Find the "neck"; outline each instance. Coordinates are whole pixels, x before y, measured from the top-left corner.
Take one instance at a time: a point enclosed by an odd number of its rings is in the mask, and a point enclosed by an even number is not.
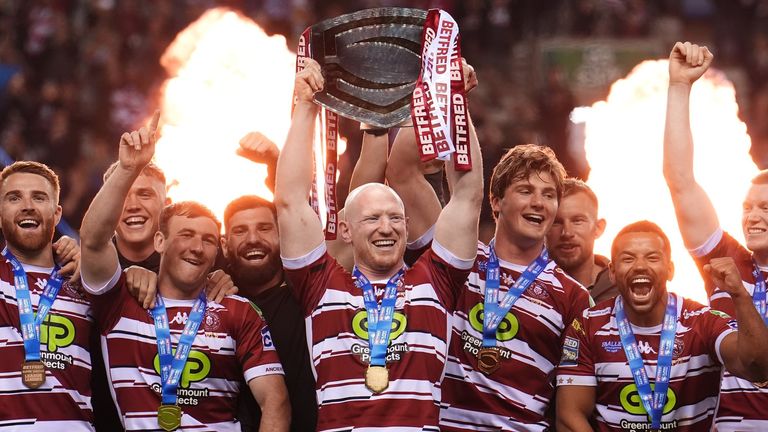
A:
[[[589,287],[594,285],[598,275],[603,268],[596,263],[593,255],[587,260],[573,268],[565,269],[567,273],[585,287]]]
[[[120,254],[126,259],[132,262],[140,262],[145,260],[155,252],[154,245],[151,241],[147,244],[139,243],[130,243],[126,242],[119,237],[116,237],[116,246]]]
[[[20,250],[8,242],[7,246],[9,250],[16,258],[20,263],[42,267],[54,267],[54,262],[52,248],[50,244],[39,250],[35,251],[24,251]]]
[[[402,267],[404,265],[402,259],[397,266],[387,270],[379,270],[373,269],[363,264],[357,263],[354,264],[362,274],[367,278],[372,281],[379,280],[387,280],[396,274]]]
[[[503,235],[497,235],[495,243],[495,251],[498,258],[511,263],[526,266],[538,257],[543,246],[543,240],[524,242],[517,242]]]
[[[753,258],[757,264],[759,266],[764,267],[768,267],[768,250],[762,250],[758,252],[753,252]]]
[[[660,300],[650,311],[644,312],[638,312],[628,306],[626,301],[624,304],[624,310],[628,320],[631,324],[642,327],[652,327],[660,325],[663,323],[666,310],[666,306],[668,301],[668,295],[665,293],[663,300]]]
[[[205,281],[201,282],[197,287],[181,287],[174,283],[170,278],[165,275],[158,275],[157,291],[163,298],[179,300],[185,300],[196,299],[205,286]]]
[[[239,279],[234,280],[235,284],[244,296],[250,298],[257,296],[273,288],[277,287],[279,282],[283,281],[283,273],[282,270],[276,272],[274,277],[263,283],[257,284]]]

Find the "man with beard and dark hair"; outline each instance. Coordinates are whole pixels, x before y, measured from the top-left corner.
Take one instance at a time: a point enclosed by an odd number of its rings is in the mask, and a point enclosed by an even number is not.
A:
[[[590,187],[583,181],[575,178],[568,178],[564,181],[562,195],[554,222],[547,234],[547,246],[554,261],[572,277],[588,289],[594,301],[598,302],[615,297],[618,293],[616,286],[610,280],[608,269],[609,259],[594,253],[594,243],[603,234],[606,224],[605,219],[598,217],[598,199]]]
[[[315,381],[311,371],[301,310],[284,277],[280,257],[279,238],[275,206],[270,202],[257,196],[243,196],[232,201],[225,209],[224,222],[226,233],[221,242],[222,250],[226,259],[227,271],[239,288],[239,293],[257,306],[269,324],[272,337],[285,372],[285,378],[292,409],[291,431],[305,431],[314,430],[316,426],[317,408],[314,389]],[[240,402],[239,415],[243,431],[254,431],[258,429],[261,412],[250,393],[242,393]]]
[[[90,369],[91,360],[88,348],[92,325],[90,303],[81,290],[70,284],[67,278],[74,273],[79,261],[79,251],[72,242],[65,248],[62,242],[52,243],[55,227],[61,217],[59,177],[46,166],[36,162],[22,161],[11,164],[0,173],[0,218],[6,245],[2,252],[4,259],[0,260],[0,341],[0,385],[3,391],[0,397],[0,428],[18,428],[26,430],[52,431],[56,430],[93,431],[93,412],[91,408]]]

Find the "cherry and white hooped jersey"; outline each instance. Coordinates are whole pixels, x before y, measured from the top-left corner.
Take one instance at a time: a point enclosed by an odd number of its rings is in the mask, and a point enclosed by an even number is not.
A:
[[[238,296],[227,296],[220,304],[208,300],[205,312],[183,371],[177,392],[177,402],[183,413],[179,431],[240,431],[240,425],[236,418],[238,394],[242,391],[251,391],[241,383],[266,375],[282,375],[283,371],[268,329],[256,308],[247,300]],[[124,278],[118,273],[107,286],[114,285],[110,290],[93,298],[94,313],[101,336],[102,350],[112,391],[125,430],[158,430],[157,411],[161,403],[160,369],[154,322],[151,312],[142,308],[128,292]],[[164,299],[167,311],[173,348],[174,352],[195,300]]]
[[[91,359],[89,348],[93,323],[90,304],[84,292],[65,281],[50,311],[40,327],[40,347],[41,361],[46,365],[46,382],[37,389],[29,389],[22,383],[21,370],[25,355],[12,267],[4,258],[0,257],[0,335],[0,429],[15,431],[93,431],[93,415],[91,403]],[[27,274],[30,296],[35,311],[52,269],[23,265]]]
[[[720,401],[715,423],[719,432],[754,431],[768,430],[768,387],[763,383],[756,384],[733,375],[725,370],[721,386]],[[704,272],[703,267],[713,258],[730,256],[734,259],[741,275],[744,286],[751,296],[754,290],[755,280],[752,273],[753,269],[752,254],[733,237],[719,229],[710,238],[703,246],[690,251],[702,275],[712,308],[734,316],[735,310],[731,296],[715,287],[710,277]],[[768,280],[768,268],[760,268],[764,278]]]
[[[635,431],[650,430],[651,424],[642,404],[618,333],[613,298],[585,311],[582,318],[574,322],[567,331],[562,350],[562,358],[557,371],[557,386],[596,386],[595,424],[598,431]],[[717,404],[721,372],[723,368],[719,345],[725,337],[735,331],[735,321],[723,313],[677,295],[678,320],[674,345],[669,387],[661,421],[661,430],[690,431],[710,431]],[[650,328],[631,325],[642,359],[652,387],[655,378],[661,331],[661,324]]]
[[[367,327],[367,315],[361,290],[355,285],[351,274],[345,270],[328,254],[324,243],[303,257],[283,260],[287,278],[292,284],[294,292],[303,309],[312,364],[316,380],[319,431],[405,431],[438,430],[440,392],[448,346],[449,318],[457,294],[466,279],[472,262],[458,259],[434,241],[431,249],[425,252],[412,267],[405,272],[398,287],[393,323],[386,358],[389,375],[389,388],[375,395],[365,386],[364,376],[370,361]],[[387,281],[371,281],[378,299],[382,296]]]
[[[459,296],[453,318],[452,336],[445,380],[443,384],[443,399],[441,413],[441,431],[495,431],[499,430],[540,431],[552,426],[546,412],[554,393],[553,374],[560,357],[564,331],[590,304],[588,291],[567,275],[552,260],[520,297],[503,319],[497,331],[496,342],[501,359],[501,367],[489,376],[477,369],[477,355],[482,346],[482,334],[486,268],[489,250],[487,245],[479,243],[477,257],[467,282]],[[526,267],[500,260],[500,282],[499,299],[504,296]]]

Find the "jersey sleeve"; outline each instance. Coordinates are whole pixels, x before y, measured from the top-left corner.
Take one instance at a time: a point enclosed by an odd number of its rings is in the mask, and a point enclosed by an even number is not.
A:
[[[137,301],[129,295],[124,275],[121,271],[115,275],[117,279],[112,288],[98,295],[89,293],[95,322],[101,334],[106,334],[115,326],[122,314],[122,309],[126,301]]]
[[[248,302],[249,306],[242,307],[242,312],[237,315],[240,320],[238,324],[236,355],[239,362],[242,366],[244,379],[246,383],[255,378],[268,375],[283,375],[283,368],[280,362],[270,331],[266,323],[252,303]]]
[[[459,293],[463,288],[475,260],[463,260],[455,256],[436,241],[433,241],[430,249],[424,253],[414,265],[414,268],[421,266],[426,266],[435,290],[442,304],[450,310],[452,310]]]
[[[587,330],[584,325],[587,319],[582,316],[573,320],[566,331],[563,342],[561,359],[557,369],[556,386],[568,385],[589,386],[597,386],[594,363],[595,362],[590,345],[590,339],[587,334]]]
[[[702,327],[705,333],[709,353],[712,358],[717,358],[720,364],[723,364],[723,359],[720,350],[721,343],[726,336],[737,331],[737,324],[735,319],[726,313],[715,309],[709,309],[707,313],[703,314],[700,318],[704,321]]]
[[[327,286],[329,280],[334,270],[344,269],[328,254],[325,242],[322,242],[316,249],[301,257],[290,259],[282,258],[283,266],[294,296],[302,307],[303,316],[309,316],[319,303]]]
[[[704,271],[704,267],[712,258],[733,257],[741,275],[742,280],[749,284],[754,284],[754,279],[752,275],[752,256],[740,243],[727,233],[719,229],[702,245],[690,251],[704,282],[704,286],[711,306],[730,315],[735,315],[735,310],[730,296],[716,287],[708,274]]]

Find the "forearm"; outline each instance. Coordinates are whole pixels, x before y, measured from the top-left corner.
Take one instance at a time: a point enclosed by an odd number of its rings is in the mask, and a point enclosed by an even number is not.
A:
[[[305,101],[296,105],[285,145],[281,151],[278,159],[275,186],[275,206],[283,206],[289,204],[306,203],[312,183],[312,167],[313,159],[311,155],[313,150],[312,145],[314,136],[315,120],[318,110],[317,105],[311,102]]]
[[[587,418],[583,416],[579,415],[570,415],[564,418],[558,417],[557,424],[557,432],[594,432]]]
[[[768,330],[756,309],[750,297],[745,291],[742,295],[732,296],[738,324],[737,354],[748,379],[755,381],[768,381],[768,343]]]
[[[483,168],[482,156],[476,131],[469,115],[467,114],[469,138],[469,148],[472,165],[472,169],[468,171],[457,171],[452,163],[446,163],[446,176],[451,188],[451,201],[455,197],[460,200],[465,200],[473,202],[482,202],[483,196]],[[479,206],[477,210],[479,218]]]
[[[666,119],[664,135],[663,158],[663,173],[673,194],[676,188],[686,187],[694,182],[693,167],[693,156],[694,152],[690,121],[690,99],[691,85],[678,83],[670,83],[668,93]]]
[[[264,405],[260,406],[262,414],[259,429],[260,432],[279,432],[288,431],[290,427],[290,405],[286,399],[285,403],[271,403],[266,400]]]
[[[101,251],[106,245],[110,244],[121,215],[124,202],[132,185],[139,173],[126,170],[118,166],[99,191],[94,198],[84,216],[80,231],[84,259],[87,250],[92,251]]]
[[[362,145],[360,155],[358,160],[354,167],[350,182],[350,191],[361,185],[368,183],[384,183],[387,160],[388,132],[377,136],[370,133],[364,132],[362,138]]]

